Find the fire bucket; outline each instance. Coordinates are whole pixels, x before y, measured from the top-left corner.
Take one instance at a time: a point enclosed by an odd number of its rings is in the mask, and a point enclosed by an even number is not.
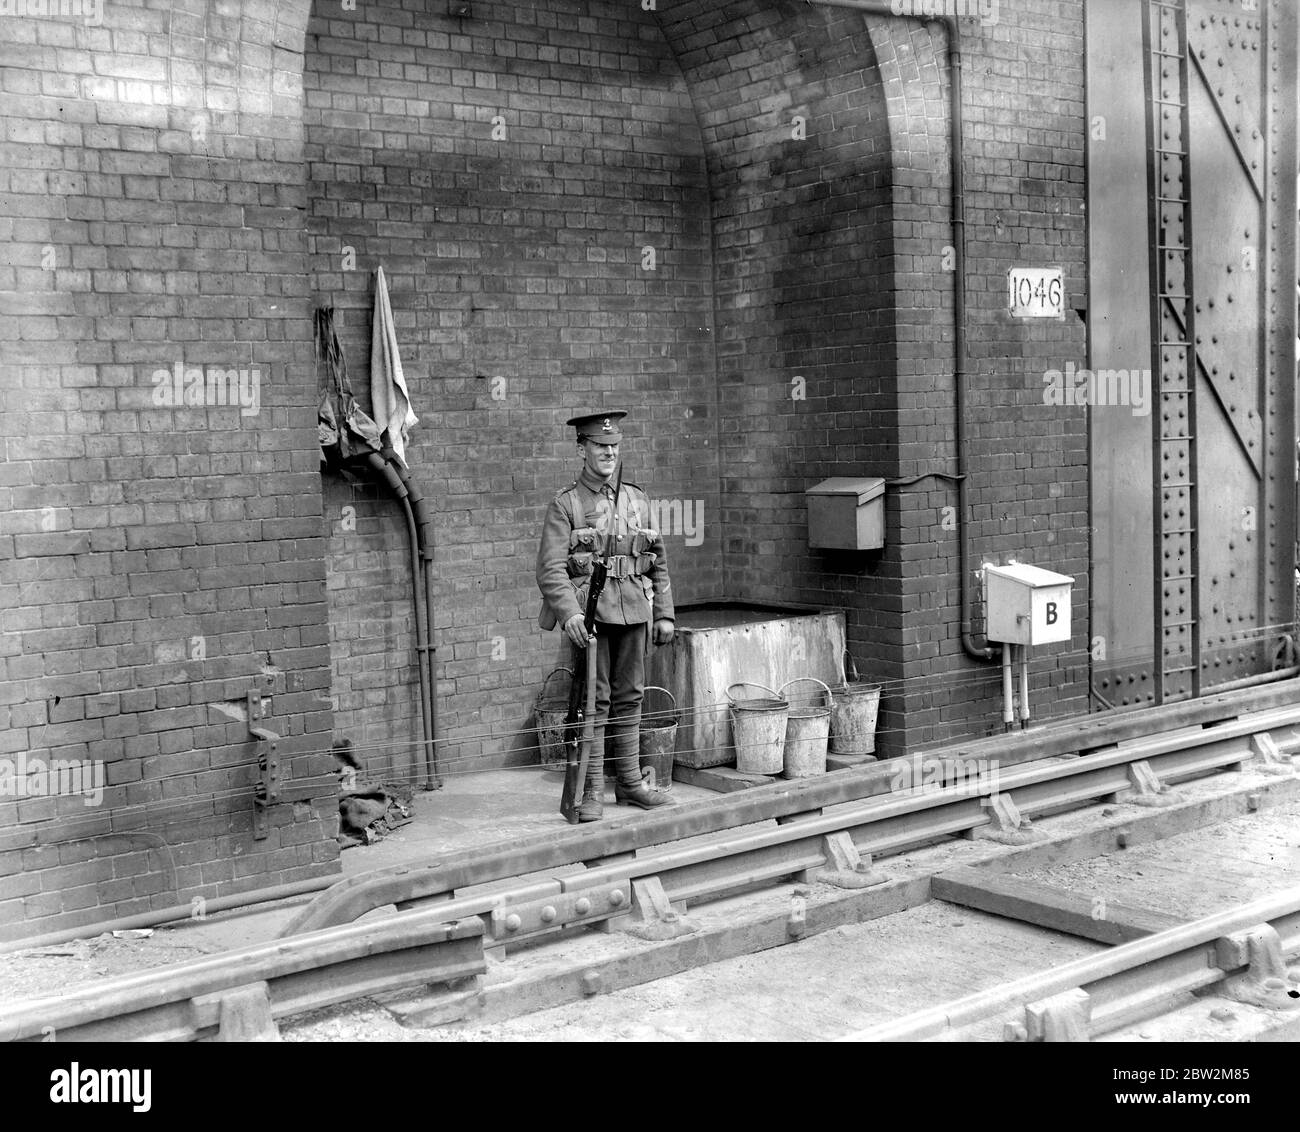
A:
[[[555,669],[546,676],[536,698],[534,708],[537,730],[540,763],[549,766],[564,766],[566,762],[564,743],[564,721],[568,711],[568,689],[561,695],[547,695],[547,689],[551,678],[561,672],[568,673],[571,682],[574,674],[567,666]]]
[[[852,657],[846,650],[846,655],[852,675],[851,681],[842,671],[842,684],[834,690],[836,697],[831,716],[830,752],[837,755],[871,755],[875,749],[875,736],[881,692],[879,684],[859,680],[857,669]]]
[[[823,774],[826,770],[827,745],[834,699],[829,687],[815,677],[801,677],[789,681],[779,689],[782,696],[791,685],[803,682],[815,683],[822,689],[825,699],[825,706],[791,706],[788,715],[788,724],[783,754],[783,771],[786,778],[800,778]]]
[[[653,771],[653,785],[663,789],[671,789],[676,738],[679,717],[676,712],[676,699],[669,690],[656,686],[646,686],[645,693],[658,692],[668,697],[671,705],[667,710],[646,713],[643,702],[639,740],[639,760],[642,771],[649,769]]]
[[[743,773],[774,775],[782,772],[784,764],[784,749],[789,705],[779,694],[764,686],[740,681],[727,689],[737,770]],[[734,699],[731,694],[733,689],[746,686],[758,688],[769,694],[768,698]]]

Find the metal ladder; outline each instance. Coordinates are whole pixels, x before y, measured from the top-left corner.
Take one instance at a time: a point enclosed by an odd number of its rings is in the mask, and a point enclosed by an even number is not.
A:
[[[1156,380],[1159,412],[1153,415],[1154,609],[1154,696],[1156,704],[1195,697],[1201,690],[1197,496],[1195,308],[1193,278],[1188,42],[1186,0],[1144,0],[1143,22],[1148,152],[1148,198],[1153,376]]]

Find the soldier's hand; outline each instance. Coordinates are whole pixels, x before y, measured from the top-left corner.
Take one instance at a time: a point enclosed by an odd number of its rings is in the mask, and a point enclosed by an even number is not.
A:
[[[653,632],[653,640],[655,645],[665,645],[671,643],[675,634],[675,626],[672,620],[659,620],[654,623]]]
[[[588,641],[588,637],[585,627],[585,619],[583,614],[575,614],[564,623],[564,631],[577,648],[586,648]]]

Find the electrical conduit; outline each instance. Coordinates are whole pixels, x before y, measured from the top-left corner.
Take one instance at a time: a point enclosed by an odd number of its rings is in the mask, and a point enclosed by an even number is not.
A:
[[[951,217],[954,253],[953,289],[954,303],[954,367],[958,501],[960,518],[959,553],[961,639],[964,651],[975,660],[990,661],[998,657],[1000,650],[985,640],[981,642],[972,633],[972,592],[969,481],[968,399],[966,301],[963,103],[963,66],[960,31],[956,17],[936,15],[910,15],[886,0],[809,0],[818,5],[846,8],[881,17],[914,18],[942,24],[946,29],[949,48],[951,107]]]
[[[392,447],[386,447],[382,451],[383,456],[395,470],[406,490],[418,536],[418,547],[424,596],[425,638],[421,650],[429,691],[429,728],[426,751],[426,775],[432,788],[440,788],[442,784],[438,766],[437,749],[437,649],[434,625],[433,524],[432,513],[425,505],[423,494]]]
[[[423,736],[425,788],[435,788],[433,715],[427,633],[428,623],[425,606],[425,590],[421,587],[420,540],[407,487],[397,469],[379,453],[370,452],[365,457],[365,462],[380,476],[401,505],[407,526],[411,567],[418,671],[420,690],[420,705]]]

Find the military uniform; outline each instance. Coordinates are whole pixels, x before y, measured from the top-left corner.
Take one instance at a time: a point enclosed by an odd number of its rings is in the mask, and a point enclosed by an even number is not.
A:
[[[614,544],[607,562],[607,580],[596,607],[597,678],[594,741],[582,811],[583,820],[596,820],[603,797],[603,758],[606,723],[612,736],[617,777],[616,798],[645,807],[663,804],[668,798],[643,788],[639,762],[639,732],[646,652],[651,624],[675,619],[663,537],[650,526],[650,507],[643,489],[624,480],[615,505],[613,480],[604,480],[585,465],[577,481],[557,494],[547,509],[535,572],[544,603],[538,625],[547,630],[584,614],[593,565],[605,555],[611,517],[617,515]],[[622,442],[618,424],[622,412],[573,417],[579,440],[608,446]],[[586,662],[575,645],[574,670]]]

